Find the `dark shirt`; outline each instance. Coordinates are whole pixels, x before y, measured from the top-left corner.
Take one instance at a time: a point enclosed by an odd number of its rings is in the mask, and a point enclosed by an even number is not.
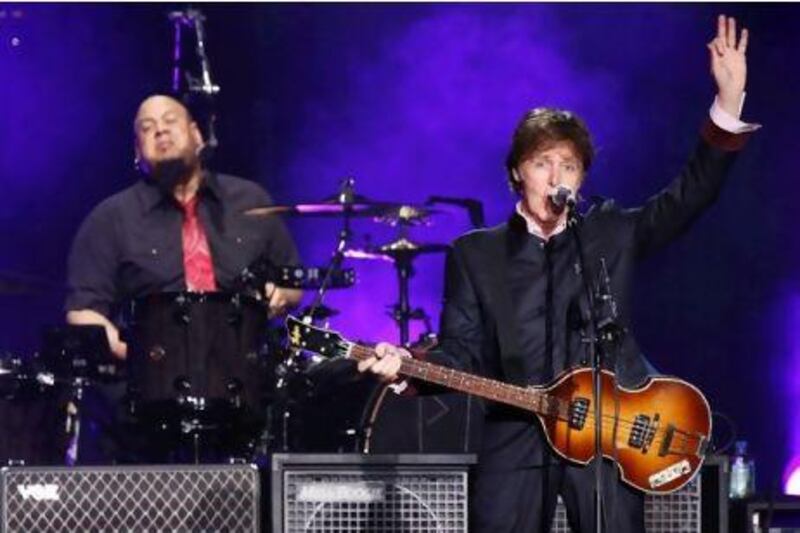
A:
[[[68,262],[68,281],[70,289],[65,306],[66,310],[91,309],[109,317],[117,303],[160,292],[185,291],[182,238],[183,213],[174,197],[163,194],[157,186],[148,180],[141,180],[130,187],[106,199],[93,210],[82,224],[73,243]],[[230,290],[240,272],[263,254],[276,265],[299,265],[299,256],[295,245],[282,221],[276,217],[258,218],[245,216],[241,213],[250,208],[271,204],[271,199],[265,190],[256,183],[228,175],[206,172],[199,192],[198,215],[208,238],[217,285],[221,291]]]

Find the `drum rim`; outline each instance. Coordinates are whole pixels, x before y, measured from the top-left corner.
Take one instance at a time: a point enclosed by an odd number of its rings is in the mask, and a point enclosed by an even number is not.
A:
[[[204,292],[182,291],[163,291],[159,292],[155,292],[135,298],[127,298],[128,304],[144,304],[156,302],[175,303],[179,297],[190,303],[219,302],[228,303],[237,297],[241,303],[256,305],[260,307],[267,307],[267,303],[263,300],[258,299],[246,293],[234,291],[214,291]]]

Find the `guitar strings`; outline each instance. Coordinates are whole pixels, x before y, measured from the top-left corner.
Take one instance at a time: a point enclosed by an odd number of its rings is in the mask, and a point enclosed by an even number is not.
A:
[[[534,407],[537,401],[540,405],[545,397],[547,402],[554,402],[558,411],[569,408],[569,404],[560,398],[540,390],[530,389],[494,381],[484,377],[466,373],[450,368],[437,366],[413,358],[403,359],[402,364],[407,369],[406,373],[412,370],[418,373],[430,374],[429,370],[449,374],[453,377],[459,376],[462,380],[462,386],[465,379],[475,385],[483,384],[510,394],[510,399],[518,400],[523,404],[519,407]],[[602,415],[601,429],[609,429],[613,430],[614,426],[628,431],[636,425],[635,421],[617,417],[613,415]],[[682,448],[686,448],[692,441],[699,441],[704,437],[673,427],[673,441],[676,445],[680,444]],[[360,359],[371,357],[375,355],[374,349],[352,344],[351,354]],[[668,438],[667,429],[658,427],[653,433],[652,443],[662,443]],[[587,414],[587,424],[583,429],[594,427],[594,412],[590,410]],[[629,444],[625,443],[623,447],[632,448]],[[534,401],[524,401],[529,398]],[[503,400],[498,397],[492,399]],[[413,375],[409,377],[419,377]],[[447,378],[442,379],[447,382]],[[438,383],[444,385],[448,383]]]

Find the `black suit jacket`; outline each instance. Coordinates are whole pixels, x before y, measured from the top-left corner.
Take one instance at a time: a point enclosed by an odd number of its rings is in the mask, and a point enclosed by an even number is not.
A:
[[[564,369],[588,363],[581,337],[587,315],[575,245],[571,236],[564,232],[545,243],[527,232],[524,220],[515,213],[508,222],[493,228],[470,232],[456,240],[447,258],[444,303],[439,332],[440,346],[426,356],[429,360],[518,384],[541,383],[549,380]],[[593,207],[584,215],[580,230],[587,257],[587,264],[594,277],[601,258],[605,260],[610,277],[612,293],[617,300],[621,322],[628,330],[617,356],[606,361],[606,366],[614,370],[622,384],[630,386],[641,382],[652,368],[641,353],[630,329],[632,274],[637,261],[665,245],[681,234],[717,197],[730,167],[747,136],[727,133],[708,121],[703,128],[700,141],[677,178],[666,188],[635,209],[623,209],[610,200]]]

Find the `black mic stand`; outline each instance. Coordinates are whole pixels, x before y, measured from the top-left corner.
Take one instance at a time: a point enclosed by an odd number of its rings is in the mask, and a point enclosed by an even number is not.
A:
[[[596,289],[588,269],[580,232],[582,217],[577,213],[573,200],[565,204],[568,211],[567,225],[575,241],[578,257],[578,265],[581,272],[584,290],[589,310],[585,339],[592,367],[595,429],[594,499],[595,531],[599,533],[603,531],[602,463],[603,459],[602,444],[602,374],[603,352],[612,349],[617,345],[623,330],[616,322],[617,316],[617,308],[610,291],[610,284],[604,259],[600,259],[601,277]]]

